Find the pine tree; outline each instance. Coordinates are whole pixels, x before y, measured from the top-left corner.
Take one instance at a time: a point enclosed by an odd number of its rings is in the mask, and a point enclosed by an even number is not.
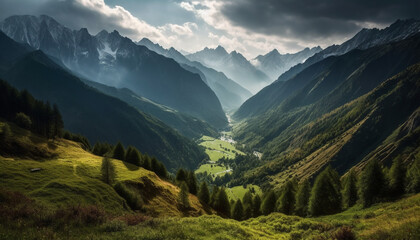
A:
[[[303,217],[307,215],[308,213],[309,197],[310,199],[311,187],[309,182],[306,178],[306,180],[300,184],[296,195],[296,203],[295,210],[296,214]]]
[[[358,198],[357,182],[357,178],[356,174],[354,170],[351,170],[348,175],[345,179],[344,181],[343,198],[343,206],[346,208],[352,207],[356,202]]]
[[[364,207],[368,207],[379,199],[383,193],[385,180],[383,172],[381,166],[377,160],[371,160],[367,165],[361,174],[359,181],[359,196],[361,200]]]
[[[179,199],[179,203],[180,203],[182,208],[187,209],[190,207],[189,196],[189,192],[187,184],[186,184],[183,180],[180,185]]]
[[[218,186],[213,186],[212,191],[210,198],[210,203],[209,201],[210,207],[211,205],[214,209],[215,208],[215,204],[216,204],[217,197],[219,190],[220,190]]]
[[[406,185],[407,192],[413,193],[417,193],[420,192],[420,158],[416,158],[414,162],[411,165],[407,172],[407,187]]]
[[[243,220],[243,207],[242,203],[240,199],[238,199],[234,205],[232,210],[231,217],[236,220],[239,221]]]
[[[197,182],[195,174],[193,171],[189,171],[187,175],[187,182],[189,189],[190,193],[194,195],[197,195],[198,190],[197,187]]]
[[[253,199],[252,208],[252,215],[253,217],[257,217],[261,215],[261,199],[259,195],[257,194],[256,194]]]
[[[341,201],[340,182],[339,178],[338,173],[329,166],[322,172],[316,177],[315,183],[312,189],[309,204],[309,212],[314,216],[329,214],[338,213],[341,209]]]
[[[403,194],[404,194],[405,186],[406,169],[403,164],[400,158],[396,158],[398,159],[394,159],[392,166],[390,170],[390,191],[392,196],[397,197]]]
[[[141,155],[139,151],[134,147],[132,146],[128,146],[126,152],[125,157],[125,161],[132,164],[137,166],[141,166]]]
[[[215,204],[215,210],[216,210],[222,214],[227,217],[230,217],[230,209],[231,209],[229,200],[228,198],[224,187],[222,187],[218,192]]]
[[[250,191],[247,191],[244,196],[242,200],[243,204],[244,212],[244,219],[248,219],[252,217],[252,203],[253,205],[252,195]]]
[[[261,212],[263,215],[267,215],[273,212],[274,212],[276,205],[276,198],[275,194],[273,190],[270,190],[266,195],[266,196],[263,201],[262,204],[261,208]]]
[[[111,185],[114,183],[116,175],[115,171],[115,167],[111,159],[104,157],[102,161],[101,170],[101,176],[103,181],[107,184]]]
[[[148,170],[152,170],[151,163],[151,158],[146,154],[142,156],[142,162],[141,166],[144,168]]]
[[[209,204],[210,200],[210,195],[208,187],[206,182],[202,182],[199,189],[198,196],[199,199],[201,203],[205,204]]]
[[[181,182],[182,181],[187,182],[187,172],[185,170],[181,168],[181,169],[178,170],[176,176],[176,180],[177,182]]]
[[[152,157],[151,160],[151,170],[156,173],[158,169],[158,160],[154,157]]]
[[[123,160],[124,162],[125,158],[125,151],[123,145],[120,143],[122,142],[118,142],[113,151],[113,153],[112,157],[115,159]]]
[[[292,214],[295,208],[295,200],[296,202],[295,195],[295,191],[294,186],[292,181],[288,181],[285,185],[280,196],[278,200],[279,204],[278,205],[278,211],[288,215]]]
[[[158,169],[156,173],[158,176],[164,179],[166,179],[168,174],[167,171],[167,170],[164,164],[160,162],[158,162]]]
[[[53,136],[61,136],[63,128],[64,128],[64,123],[62,117],[60,113],[57,105],[55,103],[53,106],[53,120],[54,124]]]

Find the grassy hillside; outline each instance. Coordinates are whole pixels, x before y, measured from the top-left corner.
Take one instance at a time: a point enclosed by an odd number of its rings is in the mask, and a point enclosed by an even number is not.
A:
[[[0,187],[20,192],[51,208],[56,208],[71,205],[96,205],[102,207],[105,211],[117,214],[128,213],[132,212],[124,199],[117,194],[112,187],[100,181],[100,168],[103,158],[91,154],[83,150],[78,143],[61,139],[57,140],[47,140],[15,126],[10,123],[13,134],[13,138],[9,144],[24,149],[33,149],[31,153],[25,154],[10,154],[6,157],[0,157]],[[191,215],[196,216],[206,212],[195,196],[190,195],[191,208],[187,212],[178,210],[177,203],[179,188],[168,182],[162,180],[154,173],[130,164],[118,160],[114,160],[117,176],[116,181],[121,181],[137,190],[144,201],[145,214],[151,216],[178,216]],[[43,153],[42,160],[33,160],[39,153]],[[42,168],[37,172],[30,172],[34,168]],[[1,121],[0,128],[5,123]]]

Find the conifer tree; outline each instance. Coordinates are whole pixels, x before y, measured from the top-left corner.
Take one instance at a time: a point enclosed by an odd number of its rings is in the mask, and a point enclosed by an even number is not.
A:
[[[167,170],[164,164],[160,162],[158,162],[158,168],[156,174],[160,177],[165,179],[169,176],[166,175],[168,175]]]
[[[142,167],[148,170],[152,170],[151,163],[151,158],[146,154],[142,156]]]
[[[231,209],[229,200],[228,198],[224,187],[222,187],[218,192],[215,204],[215,209],[222,214],[227,217],[230,217],[230,213]]]
[[[210,195],[208,187],[206,182],[203,181],[200,186],[198,194],[198,197],[201,203],[208,204],[209,204],[210,200]]]
[[[158,168],[158,160],[154,157],[152,157],[151,160],[151,169],[153,172],[157,172]]]
[[[295,195],[295,191],[294,186],[292,181],[288,181],[285,185],[280,196],[278,200],[279,204],[278,205],[278,211],[288,215],[292,214],[295,208],[295,200],[296,202]]]
[[[248,219],[252,217],[252,203],[253,205],[252,195],[250,191],[248,190],[245,194],[242,201],[243,202],[244,214],[244,219]]]
[[[125,160],[127,162],[133,164],[137,166],[141,166],[141,155],[139,151],[134,147],[133,146],[129,146],[126,151]]]
[[[414,162],[411,165],[407,172],[407,187],[406,185],[407,192],[413,193],[417,193],[420,192],[420,158],[416,158]]]
[[[253,217],[257,217],[261,215],[261,199],[259,195],[257,194],[256,194],[253,199],[252,208],[252,215]]]
[[[198,190],[197,187],[197,182],[195,174],[193,171],[188,171],[187,178],[187,184],[189,188],[190,193],[194,195],[197,195]]]
[[[345,179],[344,181],[343,198],[343,206],[346,208],[352,207],[356,202],[358,198],[357,182],[357,178],[356,174],[354,170],[351,170],[348,175]]]
[[[236,220],[239,221],[243,220],[243,211],[244,211],[242,203],[240,199],[238,199],[235,203],[232,210],[231,217]]]
[[[185,170],[181,168],[181,169],[178,170],[176,176],[176,180],[177,182],[181,182],[182,181],[187,182],[187,172]]]
[[[391,194],[393,197],[397,197],[403,194],[404,194],[405,186],[406,169],[403,164],[400,158],[396,158],[398,159],[394,159],[392,166],[390,170],[390,190]]]
[[[341,209],[341,201],[340,182],[339,178],[338,173],[329,166],[322,172],[318,175],[313,186],[309,203],[309,212],[314,216],[329,214],[338,213]]]
[[[179,202],[182,208],[187,209],[190,207],[189,196],[189,192],[187,184],[183,181],[182,180],[180,187],[179,198]]]
[[[124,160],[125,158],[125,151],[123,145],[120,143],[122,142],[118,142],[113,151],[113,153],[112,157],[115,159]]]
[[[383,172],[381,166],[377,160],[371,160],[367,165],[361,174],[359,181],[359,196],[361,200],[364,207],[368,207],[379,199],[383,193],[385,180]]]
[[[296,214],[303,217],[307,215],[308,213],[309,197],[310,199],[311,187],[309,182],[306,178],[306,180],[300,184],[296,195],[296,203],[295,210]]]
[[[111,185],[114,183],[116,175],[115,171],[115,167],[111,159],[104,157],[102,161],[101,170],[101,176],[103,181],[107,184]]]
[[[61,136],[63,128],[64,128],[64,123],[62,117],[60,113],[57,105],[55,103],[53,106],[53,120],[54,124],[53,136]]]
[[[266,195],[262,203],[261,208],[261,212],[263,215],[267,215],[273,212],[274,212],[276,205],[276,198],[275,194],[273,190],[270,190]]]
[[[219,191],[219,187],[215,185],[214,187],[213,185],[212,192],[210,198],[210,203],[209,201],[210,207],[211,205],[214,209],[215,208],[217,196]]]

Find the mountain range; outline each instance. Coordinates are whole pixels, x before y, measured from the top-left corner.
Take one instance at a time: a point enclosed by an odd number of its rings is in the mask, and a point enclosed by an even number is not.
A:
[[[228,53],[220,44],[217,48],[213,49],[207,47],[202,50],[192,54],[186,56],[189,60],[193,61],[197,61],[208,67],[213,68],[224,73],[228,77],[247,89],[252,93],[256,93],[265,86],[271,83],[272,81],[265,73],[259,70],[246,59],[241,53],[234,51]]]
[[[215,93],[219,99],[224,109],[228,111],[232,110],[236,110],[245,100],[253,95],[246,89],[234,81],[228,78],[223,72],[219,72],[211,68],[205,66],[199,62],[195,61],[191,61],[178,51],[175,48],[165,49],[158,44],[153,42],[146,38],[144,38],[137,43],[137,44],[145,46],[151,50],[166,57],[171,58],[180,63],[182,67],[191,72],[198,73],[201,77],[207,84]]]
[[[173,170],[181,166],[188,166],[193,168],[206,157],[204,151],[191,141],[155,118],[141,112],[120,100],[105,94],[85,84],[68,70],[45,54],[40,50],[34,50],[29,47],[16,42],[0,31],[0,50],[6,57],[0,58],[0,77],[7,81],[15,87],[21,90],[25,89],[38,99],[58,105],[65,123],[65,128],[73,132],[83,134],[93,143],[99,141],[113,143],[120,141],[126,145],[135,145],[141,152],[158,157],[169,169]]]
[[[291,53],[284,54],[280,54],[276,48],[265,55],[260,55],[255,58],[250,61],[255,67],[268,75],[272,79],[277,79],[280,75],[288,70],[297,64],[302,63],[307,59],[322,50],[322,48],[318,46],[319,47],[306,48],[296,53],[291,54]]]
[[[56,59],[60,60],[64,65],[79,75],[91,80],[120,88],[129,88],[139,95],[205,121],[219,129],[224,128],[227,124],[227,120],[220,103],[216,95],[199,76],[184,69],[174,60],[155,53],[147,48],[136,44],[129,39],[121,36],[116,30],[110,33],[104,30],[93,36],[88,33],[87,29],[83,28],[77,31],[68,29],[50,17],[45,15],[38,17],[24,15],[26,16],[11,16],[0,23],[0,30],[16,41],[27,44],[35,49],[39,49]]]

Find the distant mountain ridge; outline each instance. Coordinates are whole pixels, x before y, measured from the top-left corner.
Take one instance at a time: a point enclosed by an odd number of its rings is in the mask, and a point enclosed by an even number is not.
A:
[[[381,30],[376,28],[370,29],[365,28],[358,32],[354,37],[339,45],[333,45],[319,52],[305,61],[304,63],[296,65],[279,77],[276,81],[287,81],[305,68],[317,62],[330,56],[342,55],[354,49],[365,49],[376,46],[405,39],[420,32],[420,20],[416,19],[408,19],[406,20],[398,20],[389,26]]]
[[[203,120],[220,129],[227,125],[227,120],[217,96],[202,80],[199,75],[187,71],[172,59],[164,57],[142,46],[138,46],[129,39],[121,36],[117,31],[110,32],[102,31],[95,36],[90,35],[85,27],[77,31],[66,28],[50,17],[45,15],[38,17],[24,15],[26,16],[12,16],[0,23],[0,29],[13,39],[19,42],[26,43],[36,49],[40,49],[47,54],[60,60],[70,69],[92,80],[112,86],[129,88],[137,94]]]
[[[182,67],[191,72],[198,73],[201,77],[207,84],[215,93],[218,97],[224,109],[229,110],[237,109],[245,100],[252,96],[250,92],[243,87],[237,83],[226,77],[224,73],[215,70],[211,68],[205,66],[199,62],[195,61],[191,61],[188,59],[181,53],[174,48],[165,49],[157,43],[156,44],[146,38],[142,38],[137,44],[145,46],[151,50],[166,57],[171,58],[180,63]]]
[[[207,47],[202,50],[192,54],[186,56],[189,60],[193,61],[197,61],[201,63],[206,66],[210,67],[222,72],[227,76],[233,80],[249,90],[250,92],[255,93],[265,86],[271,83],[272,81],[265,73],[259,70],[253,65],[241,54],[235,51],[228,53],[220,44],[217,48],[213,49],[207,48]]]
[[[283,73],[291,68],[297,64],[302,63],[307,59],[322,50],[322,48],[318,46],[319,47],[307,48],[295,53],[280,54],[277,49],[274,49],[268,53],[264,55],[260,55],[250,61],[258,69],[262,71],[268,75],[272,79],[276,79]]]

